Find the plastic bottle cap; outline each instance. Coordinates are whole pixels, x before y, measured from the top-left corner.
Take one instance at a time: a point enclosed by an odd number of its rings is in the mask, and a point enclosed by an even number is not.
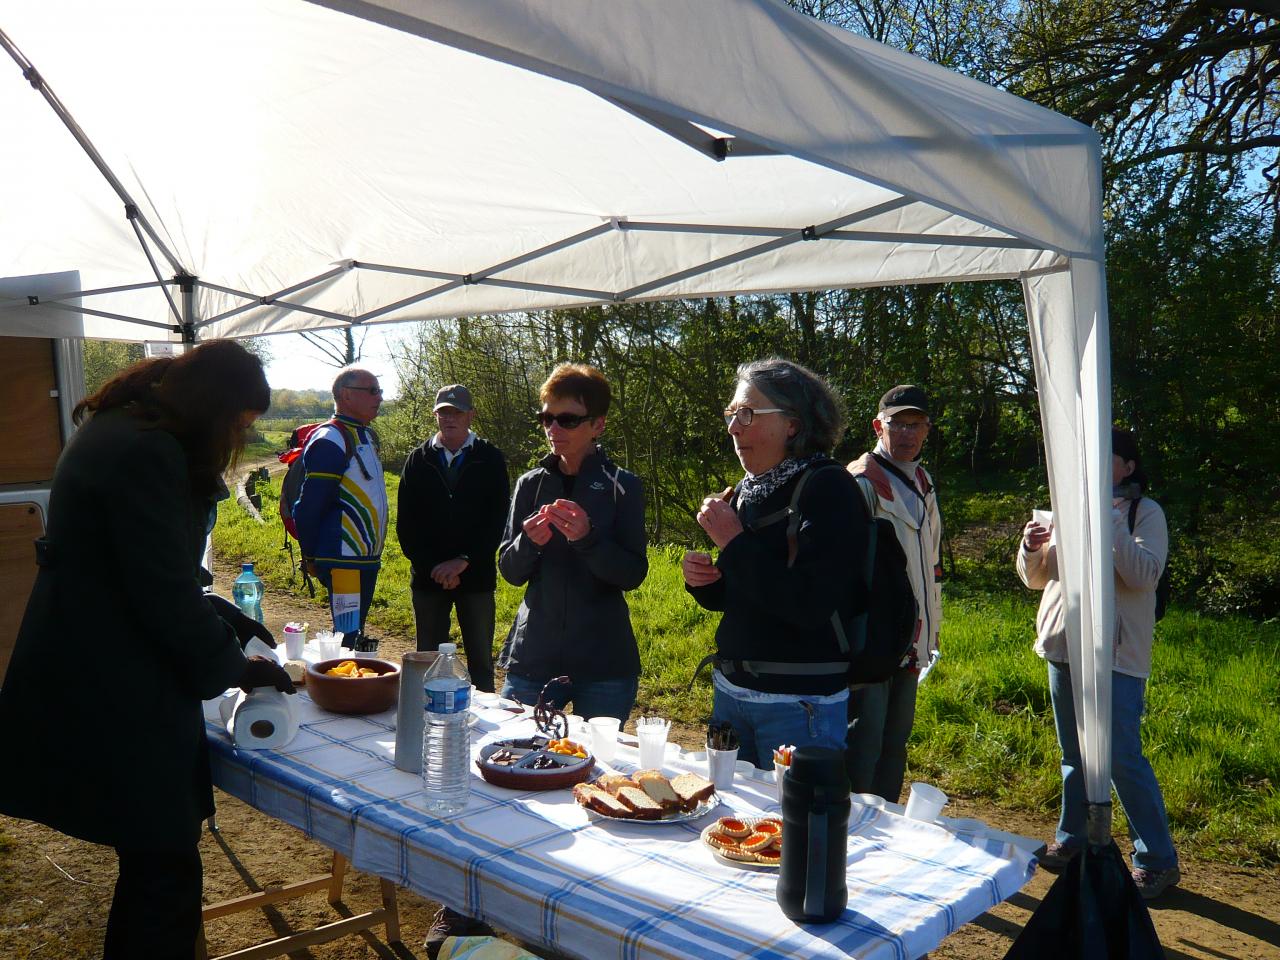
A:
[[[448,642],[439,644],[438,653],[441,655],[456,655],[457,647],[455,643]]]
[[[242,564],[242,572],[253,572],[254,566],[253,562],[246,562]]]

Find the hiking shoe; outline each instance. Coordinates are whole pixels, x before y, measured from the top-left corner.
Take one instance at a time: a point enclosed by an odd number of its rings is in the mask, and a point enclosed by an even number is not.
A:
[[[477,919],[442,906],[433,919],[431,927],[425,939],[424,946],[429,958],[435,958],[447,938],[452,937],[481,936],[495,936],[494,931],[489,925]]]
[[[1177,885],[1180,881],[1180,869],[1176,866],[1165,870],[1148,870],[1140,868],[1134,868],[1131,872],[1134,882],[1143,898],[1148,900],[1156,898],[1171,886]]]
[[[1080,852],[1081,848],[1077,845],[1066,842],[1053,841],[1048,844],[1044,851],[1038,858],[1040,865],[1050,872],[1058,872],[1065,868]]]

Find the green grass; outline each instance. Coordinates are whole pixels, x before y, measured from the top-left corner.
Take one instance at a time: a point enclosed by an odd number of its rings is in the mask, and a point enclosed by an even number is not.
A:
[[[1201,616],[1175,607],[1159,625],[1143,733],[1148,755],[1162,785],[1176,842],[1185,852],[1242,865],[1280,864],[1280,624]],[[974,581],[950,587],[945,600],[941,661],[922,687],[910,747],[911,776],[936,782],[951,795],[977,798],[1043,815],[1056,813],[1059,793],[1059,765],[1044,665],[1032,651],[1035,596],[1021,588],[981,590]],[[710,715],[711,689],[706,672],[686,694],[694,666],[712,648],[717,617],[696,606],[684,591],[679,566],[681,547],[650,546],[650,571],[644,585],[627,596],[643,664],[638,706],[689,724],[704,723]],[[276,513],[277,480],[263,492],[265,525],[254,523],[231,502],[223,502],[214,541],[219,555],[229,560],[253,559],[270,589],[307,595],[293,582]],[[370,620],[384,631],[412,632],[408,563],[400,552],[392,525]],[[501,583],[497,592],[497,648],[514,616],[523,590]],[[389,482],[392,516],[395,511],[395,476]],[[1123,829],[1123,815],[1117,804],[1116,820]]]

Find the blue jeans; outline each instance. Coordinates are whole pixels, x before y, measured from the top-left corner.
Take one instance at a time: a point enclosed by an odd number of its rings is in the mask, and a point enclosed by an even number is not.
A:
[[[1173,868],[1178,861],[1169,830],[1166,809],[1154,772],[1141,749],[1140,722],[1144,709],[1145,679],[1112,672],[1112,782],[1129,822],[1129,834],[1134,846],[1132,858],[1135,867],[1155,871]],[[1048,661],[1048,675],[1056,729],[1062,755],[1061,765],[1063,784],[1060,820],[1056,835],[1057,842],[1083,846],[1087,841],[1086,818],[1087,802],[1084,773],[1077,735],[1076,720],[1069,664]]]
[[[891,802],[898,802],[903,787],[907,758],[907,743],[913,726],[918,686],[918,673],[910,668],[902,668],[884,682],[852,688],[848,708],[849,727],[846,740],[846,764],[853,792],[876,794]]]
[[[826,747],[843,751],[845,738],[847,703],[845,697],[819,698],[821,703],[797,698],[779,699],[777,695],[761,694],[756,697],[735,695],[716,686],[714,693],[712,723],[729,723],[739,736],[739,758],[751,760],[757,767],[773,770],[773,749],[781,745]]]
[[[586,719],[599,716],[617,718],[625,724],[630,715],[638,690],[638,677],[623,677],[572,682],[572,684],[557,684],[548,691],[548,701],[562,710],[568,702],[573,704],[572,712]],[[502,697],[515,698],[531,707],[536,704],[540,693],[551,677],[536,679],[507,673],[501,692]]]

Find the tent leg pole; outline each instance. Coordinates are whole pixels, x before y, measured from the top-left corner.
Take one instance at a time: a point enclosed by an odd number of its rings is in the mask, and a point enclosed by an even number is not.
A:
[[[182,309],[182,321],[181,326],[182,342],[188,347],[195,344],[195,277],[188,274],[178,274],[175,278],[181,291]]]

